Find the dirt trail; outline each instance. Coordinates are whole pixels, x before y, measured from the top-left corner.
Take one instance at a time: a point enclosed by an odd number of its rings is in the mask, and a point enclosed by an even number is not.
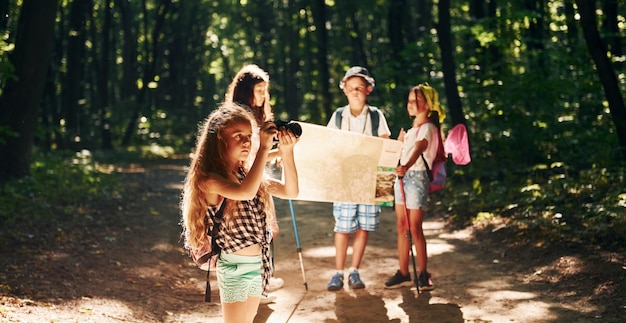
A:
[[[424,225],[429,248],[429,263],[436,289],[419,295],[412,289],[385,290],[382,285],[397,268],[395,245],[395,217],[391,208],[384,208],[380,230],[372,233],[360,271],[367,288],[363,290],[326,291],[326,285],[333,271],[334,263],[332,204],[328,203],[293,201],[308,289],[305,290],[288,202],[277,199],[276,204],[281,231],[275,246],[276,276],[286,280],[285,287],[273,293],[277,298],[275,303],[260,306],[255,322],[603,322],[620,322],[626,315],[623,254],[579,255],[565,249],[558,255],[548,252],[512,250],[492,240],[476,241],[471,228],[449,232],[438,217],[430,215]],[[122,169],[130,192],[115,207],[93,210],[93,220],[77,222],[67,239],[53,242],[39,254],[22,254],[2,255],[0,322],[220,322],[221,308],[219,303],[204,303],[205,272],[198,270],[181,249],[178,204],[185,163],[179,159]],[[219,300],[216,283],[212,274],[213,300]]]

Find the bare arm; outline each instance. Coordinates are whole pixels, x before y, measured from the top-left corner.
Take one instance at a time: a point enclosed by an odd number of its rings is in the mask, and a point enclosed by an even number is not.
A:
[[[415,164],[422,153],[426,150],[428,146],[428,142],[425,138],[415,143],[415,148],[412,153],[409,159],[405,165],[399,165],[396,169],[396,174],[399,176],[404,176],[407,170],[411,168]]]

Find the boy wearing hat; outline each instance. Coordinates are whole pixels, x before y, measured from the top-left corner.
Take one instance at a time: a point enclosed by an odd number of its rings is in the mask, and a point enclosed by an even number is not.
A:
[[[344,283],[344,269],[350,237],[353,233],[353,252],[348,277],[348,286],[354,289],[361,289],[366,286],[361,279],[358,271],[367,243],[369,231],[375,231],[379,225],[380,206],[346,203],[333,203],[333,215],[335,219],[334,233],[335,261],[336,271],[327,286],[328,291],[342,290]],[[368,105],[366,101],[369,94],[373,91],[375,84],[374,78],[370,76],[366,68],[358,66],[353,66],[345,74],[339,86],[343,91],[348,101],[348,105],[338,108],[329,120],[327,127],[385,138],[389,138],[391,133],[384,116],[378,108]]]

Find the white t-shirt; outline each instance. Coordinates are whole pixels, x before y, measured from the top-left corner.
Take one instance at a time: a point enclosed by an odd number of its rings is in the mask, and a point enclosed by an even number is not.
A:
[[[336,120],[336,113],[333,113],[328,123],[327,127],[336,129],[340,129],[372,136],[372,120],[369,111],[369,106],[366,104],[361,113],[356,117],[351,114],[349,106],[343,107],[341,122],[341,127],[337,128],[335,118]],[[379,116],[378,135],[379,136],[391,135],[388,125],[384,116],[380,110],[376,109]]]
[[[421,140],[426,139],[428,142],[428,147],[424,152],[424,156],[429,165],[432,170],[433,161],[435,160],[439,143],[438,130],[436,126],[429,122],[417,127],[411,127],[406,133],[404,137],[403,149],[402,152],[400,162],[403,166],[407,163],[416,147],[416,143]],[[426,169],[422,158],[419,155],[417,160],[409,170],[416,171],[425,171]]]

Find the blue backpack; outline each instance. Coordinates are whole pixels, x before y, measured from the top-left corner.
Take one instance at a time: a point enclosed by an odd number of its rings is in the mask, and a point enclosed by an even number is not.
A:
[[[372,135],[378,137],[379,117],[378,108],[369,106],[369,112],[371,116],[372,131]],[[345,107],[339,107],[335,112],[335,119],[336,127],[341,130],[342,113]]]

